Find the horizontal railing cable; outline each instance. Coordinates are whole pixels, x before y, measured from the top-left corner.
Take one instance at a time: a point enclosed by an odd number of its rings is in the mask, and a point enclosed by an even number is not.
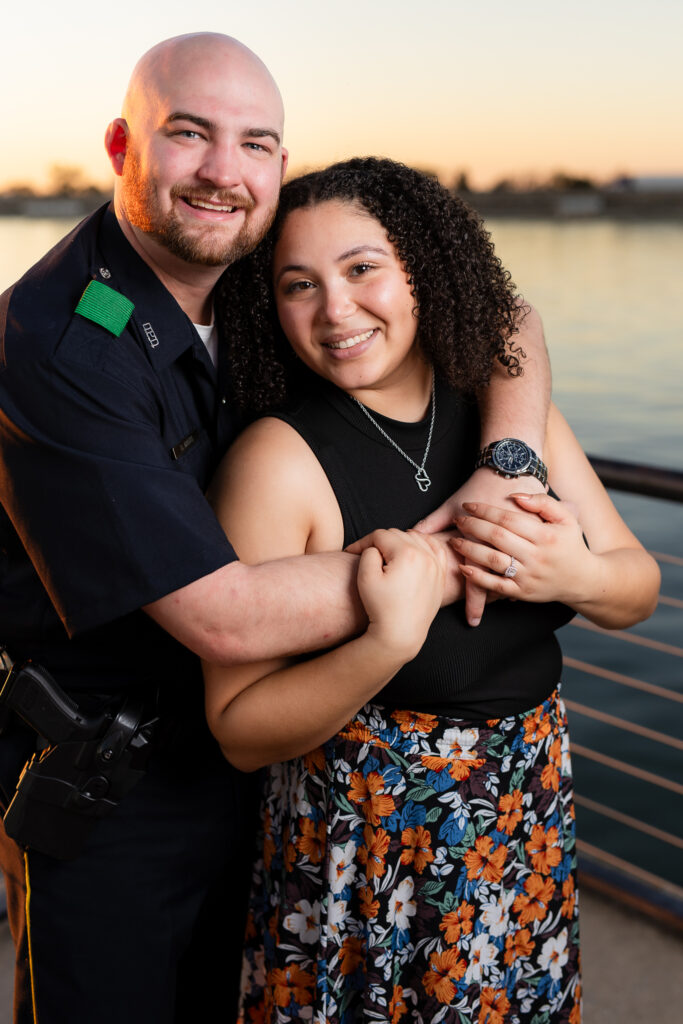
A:
[[[569,656],[564,656],[563,661],[565,665],[583,672],[613,681],[621,685],[646,692],[653,695],[679,703],[683,703],[683,693],[678,692],[613,671]]]
[[[664,653],[683,658],[683,648],[646,637],[630,633],[624,630],[609,630],[596,625],[581,618],[577,618],[568,623],[569,626],[583,629],[622,641],[649,648]]]
[[[672,834],[610,807],[586,797],[575,793],[575,803],[605,817],[609,818],[636,830],[640,831],[671,845],[683,849],[683,838]]]
[[[683,888],[672,883],[642,868],[582,840],[577,839],[577,848],[580,853],[584,853],[598,862],[605,864],[641,881],[655,889],[671,896],[679,901],[683,900]]]
[[[683,740],[607,713],[577,702],[565,699],[564,703],[568,709],[621,730],[633,733],[661,744],[683,751]]]
[[[659,562],[670,564],[683,567],[683,558],[677,556],[650,550],[649,554]]]
[[[589,455],[589,460],[605,487],[626,492],[673,501],[683,502],[683,472],[658,467],[603,458]]]
[[[572,755],[578,755],[613,769],[623,774],[628,775],[683,796],[683,784],[679,783],[607,755],[571,741],[570,748]]]

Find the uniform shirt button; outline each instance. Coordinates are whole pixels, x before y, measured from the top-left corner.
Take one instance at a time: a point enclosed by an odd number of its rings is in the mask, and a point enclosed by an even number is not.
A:
[[[224,396],[222,396],[220,400],[222,406],[227,404],[227,398]]]
[[[100,276],[104,279],[111,279],[111,272],[105,267],[101,267],[99,270]]]

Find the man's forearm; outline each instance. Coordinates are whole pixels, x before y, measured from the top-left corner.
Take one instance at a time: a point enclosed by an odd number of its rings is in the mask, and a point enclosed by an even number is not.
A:
[[[229,665],[303,653],[332,646],[362,631],[367,620],[355,585],[358,557],[342,551],[275,560],[251,567],[235,561],[144,608],[164,629],[206,661]]]
[[[526,355],[525,359],[520,358],[523,373],[517,377],[511,377],[504,366],[497,361],[494,366],[489,386],[478,395],[481,420],[481,447],[508,436],[517,437],[531,446],[538,454],[542,454],[550,399],[551,381],[550,365],[545,343],[541,319],[534,308],[529,306],[529,311],[520,321],[518,333],[512,336],[511,342],[514,348],[520,347]]]

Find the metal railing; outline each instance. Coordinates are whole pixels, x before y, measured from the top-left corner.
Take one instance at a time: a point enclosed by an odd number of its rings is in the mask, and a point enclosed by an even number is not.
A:
[[[606,630],[577,617],[562,633],[565,670],[565,701],[571,720],[571,751],[575,774],[579,868],[582,881],[612,894],[672,926],[683,929],[683,725],[682,647],[675,641],[683,637],[683,619],[672,628],[669,619],[683,609],[683,558],[676,554],[651,551],[660,564],[681,575],[673,581],[682,597],[660,594],[658,607],[666,610],[666,639],[658,639],[640,630]],[[606,488],[683,504],[683,472],[592,457],[590,461]],[[635,659],[665,685],[619,671]],[[654,672],[655,658],[664,658],[664,666]]]

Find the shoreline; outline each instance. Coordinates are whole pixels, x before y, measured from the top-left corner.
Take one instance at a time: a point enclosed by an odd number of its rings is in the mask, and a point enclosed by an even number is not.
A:
[[[553,189],[473,191],[460,190],[457,194],[468,203],[484,218],[581,220],[614,219],[622,221],[650,221],[683,220],[683,190],[646,190],[605,188]],[[111,193],[94,191],[82,196],[24,196],[0,195],[0,217],[71,219],[84,217],[112,198]]]

